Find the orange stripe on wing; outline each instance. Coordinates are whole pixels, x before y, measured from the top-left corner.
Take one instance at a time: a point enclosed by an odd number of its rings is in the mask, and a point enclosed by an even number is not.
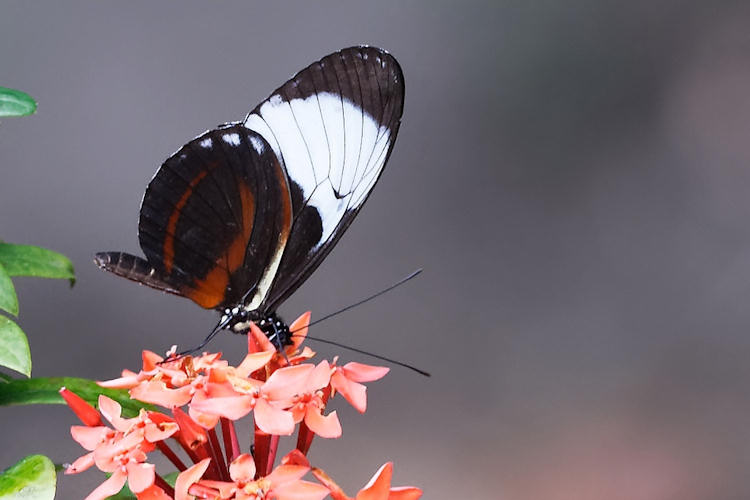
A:
[[[163,248],[163,257],[164,267],[167,274],[171,273],[174,262],[174,236],[179,218],[182,210],[192,194],[196,185],[208,174],[208,171],[203,171],[190,182],[188,187],[176,204],[174,209],[168,221]]]
[[[237,187],[239,191],[242,208],[242,229],[240,233],[232,242],[227,252],[228,258],[227,266],[230,272],[234,272],[243,265],[248,244],[251,237],[254,224],[255,210],[255,200],[253,194],[248,186],[244,182],[240,182]]]
[[[255,204],[254,196],[249,188],[244,182],[239,182],[238,187],[242,209],[242,225],[241,230],[229,245],[223,256],[217,260],[216,264],[203,279],[195,281],[191,291],[186,294],[189,298],[203,307],[208,309],[217,307],[224,301],[230,275],[244,264],[245,255],[254,224]]]

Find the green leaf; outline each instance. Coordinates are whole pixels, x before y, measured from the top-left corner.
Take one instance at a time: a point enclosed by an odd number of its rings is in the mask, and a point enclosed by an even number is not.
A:
[[[23,116],[33,114],[36,110],[37,104],[31,96],[21,91],[4,87],[0,87],[0,117],[10,117]]]
[[[4,383],[0,383],[0,406],[7,405],[42,404],[64,404],[64,400],[59,394],[60,388],[65,387],[96,407],[100,393],[116,401],[122,406],[123,416],[128,417],[136,416],[141,408],[153,410],[154,406],[131,399],[127,391],[123,389],[109,389],[98,386],[95,381],[81,378],[69,377],[44,378],[40,377],[28,379],[14,379]]]
[[[29,245],[20,245],[0,242],[0,262],[10,276],[26,276],[69,279],[72,287],[75,281],[74,269],[70,260],[60,253],[40,247]]]
[[[26,336],[19,326],[12,320],[4,316],[0,316],[0,366],[5,366],[21,373],[29,377],[31,373],[31,357],[28,342]]]
[[[23,459],[3,472],[0,476],[0,500],[19,500],[23,499],[44,500],[53,500],[55,495],[56,483],[55,465],[48,458],[42,455],[32,455]]]
[[[18,315],[18,302],[14,286],[9,275],[1,263],[0,266],[0,309],[4,310],[13,315]]]

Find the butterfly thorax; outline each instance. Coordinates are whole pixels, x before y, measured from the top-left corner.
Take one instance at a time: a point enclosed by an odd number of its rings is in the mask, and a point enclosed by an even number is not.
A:
[[[274,312],[264,314],[257,310],[249,311],[242,307],[238,306],[233,308],[227,308],[223,311],[222,322],[228,321],[224,328],[234,333],[245,335],[249,332],[251,322],[256,324],[272,343],[278,347],[281,346],[291,345],[291,334],[288,325]]]

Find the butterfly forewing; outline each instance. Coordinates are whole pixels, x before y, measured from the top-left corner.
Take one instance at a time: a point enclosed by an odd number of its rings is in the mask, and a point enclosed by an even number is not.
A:
[[[403,108],[404,84],[401,69],[394,58],[380,49],[369,47],[354,47],[329,55],[300,72],[253,110],[245,120],[245,125],[261,134],[276,152],[289,177],[294,217],[290,235],[278,270],[269,291],[259,290],[250,306],[272,311],[313,272],[332,248],[356,215],[379,177],[394,144]]]

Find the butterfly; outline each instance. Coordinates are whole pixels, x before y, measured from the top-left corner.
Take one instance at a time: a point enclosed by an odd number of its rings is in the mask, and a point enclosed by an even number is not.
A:
[[[354,219],[380,177],[393,148],[401,120],[404,98],[404,77],[398,62],[386,50],[360,45],[335,52],[301,70],[254,109],[240,122],[231,122],[203,133],[186,144],[163,163],[148,185],[142,201],[138,229],[139,242],[145,258],[122,252],[102,252],[95,255],[95,263],[102,269],[152,288],[190,299],[203,308],[219,310],[221,318],[212,334],[223,329],[245,334],[252,320],[280,346],[289,342],[290,330],[275,311],[319,266]]]

